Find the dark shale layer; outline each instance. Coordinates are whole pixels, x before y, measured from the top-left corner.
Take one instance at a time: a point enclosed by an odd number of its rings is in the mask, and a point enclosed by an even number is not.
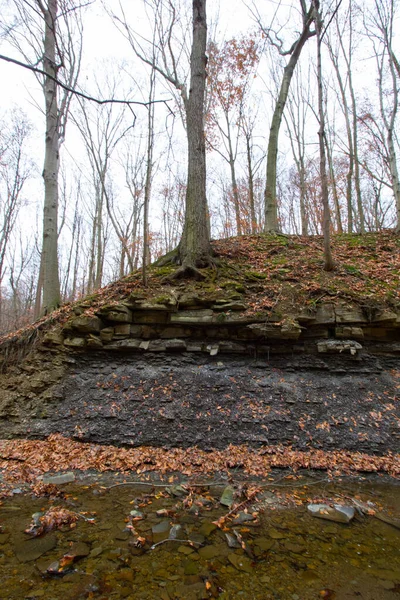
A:
[[[341,449],[380,454],[400,451],[399,371],[397,357],[365,355],[361,357],[302,355],[260,357],[227,355],[212,357],[185,352],[169,354],[149,353],[145,355],[97,353],[68,356],[62,366],[49,370],[25,375],[26,380],[19,389],[2,390],[0,409],[0,438],[23,437],[42,438],[56,432],[79,440],[118,445],[147,445],[169,447],[197,446],[203,449],[224,448],[231,444],[245,444],[255,447],[272,444],[291,445],[295,448]],[[41,381],[42,391],[28,392],[28,383],[33,381]],[[51,383],[53,375],[59,378],[56,383]]]

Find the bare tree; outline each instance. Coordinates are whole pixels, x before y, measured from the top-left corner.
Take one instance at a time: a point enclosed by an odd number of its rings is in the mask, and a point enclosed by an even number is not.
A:
[[[259,232],[264,218],[257,212],[257,182],[259,185],[260,179],[257,174],[265,158],[264,152],[259,157],[255,158],[255,151],[254,134],[256,126],[256,114],[246,114],[241,120],[240,125],[245,139],[246,149],[247,177],[248,203],[250,214],[250,230],[253,235]]]
[[[95,198],[92,226],[91,246],[88,279],[89,291],[101,287],[103,274],[104,254],[103,215],[106,210],[121,245],[122,256],[127,259],[131,272],[134,268],[124,224],[124,220],[117,206],[114,206],[113,197],[109,175],[112,157],[118,145],[134,124],[129,124],[125,118],[125,107],[111,104],[102,107],[90,105],[84,100],[78,99],[81,109],[79,115],[74,116],[74,121],[82,136],[91,168]],[[114,93],[117,83],[111,74],[102,84],[102,88],[108,87],[111,97]],[[100,90],[100,83],[96,84]]]
[[[44,187],[43,222],[43,235],[41,255],[41,274],[39,278],[37,294],[37,308],[43,305],[42,312],[50,312],[60,304],[60,287],[58,261],[58,182],[60,147],[65,137],[65,133],[72,95],[68,89],[75,88],[79,72],[81,55],[81,36],[82,30],[79,9],[72,0],[14,0],[16,16],[13,26],[2,22],[1,29],[6,31],[10,42],[16,47],[29,65],[43,65],[37,76],[42,86],[45,103],[45,153],[43,173]],[[65,83],[65,88],[59,94],[57,79]]]
[[[303,72],[298,68],[288,101],[288,108],[287,112],[284,116],[290,141],[292,152],[297,171],[297,184],[299,191],[300,229],[302,235],[308,235],[309,231],[307,204],[307,184],[306,161],[306,136],[307,116],[311,101],[310,96],[310,87],[308,83],[311,74],[309,68],[305,77],[303,77]]]
[[[385,127],[391,184],[396,207],[396,230],[400,233],[400,182],[397,162],[395,126],[399,107],[399,85],[400,73],[399,62],[395,54],[393,46],[395,11],[398,3],[391,0],[375,0],[373,13],[368,13],[367,28],[372,40],[377,64],[378,76],[379,103],[382,120]],[[387,72],[389,84],[385,82]]]
[[[275,104],[269,135],[267,157],[267,166],[265,196],[265,232],[277,232],[279,229],[276,187],[277,183],[277,161],[279,132],[292,78],[303,48],[308,39],[316,34],[311,28],[314,18],[313,3],[307,9],[306,0],[299,0],[299,7],[302,20],[302,31],[288,49],[284,49],[284,43],[278,32],[274,31],[272,26],[267,28],[262,25],[260,15],[256,12],[257,19],[270,45],[277,49],[281,57],[290,57],[284,68],[278,95]]]
[[[349,166],[347,177],[346,199],[347,203],[347,226],[349,234],[354,230],[353,215],[355,209],[352,198],[352,190],[354,184],[356,195],[356,204],[358,216],[358,226],[361,233],[365,233],[365,219],[362,200],[360,174],[360,162],[358,154],[359,149],[358,134],[358,118],[356,96],[353,78],[353,57],[355,46],[354,16],[355,8],[352,0],[350,0],[347,10],[340,20],[337,13],[334,20],[335,26],[335,33],[326,37],[327,45],[336,76],[341,109],[345,119],[348,148]],[[345,72],[344,77],[341,71],[340,58],[344,58]]]
[[[259,58],[256,41],[252,35],[229,40],[220,47],[214,42],[208,43],[208,60],[206,131],[208,145],[220,155],[229,166],[231,178],[232,192],[237,234],[241,236],[243,227],[240,205],[236,168],[240,137],[244,130],[242,126],[244,117],[245,104],[250,86],[250,78],[258,64]],[[250,144],[249,138],[246,143]]]
[[[198,269],[212,264],[212,252],[210,242],[208,212],[206,194],[206,160],[204,128],[206,68],[207,60],[206,53],[207,35],[206,0],[192,0],[192,25],[193,31],[189,65],[190,69],[190,79],[188,87],[184,72],[178,73],[180,59],[185,58],[184,47],[181,40],[177,42],[179,53],[177,59],[174,31],[179,21],[175,4],[172,0],[156,0],[153,5],[154,11],[153,22],[157,32],[157,46],[158,52],[156,57],[150,43],[150,51],[146,52],[138,41],[139,37],[130,27],[124,14],[121,18],[113,15],[129,41],[134,52],[141,60],[152,68],[179,92],[183,105],[188,147],[188,167],[185,209],[185,222],[180,243],[173,255],[164,260],[174,260],[182,266],[175,274],[176,277],[203,277]],[[164,21],[160,17],[164,8],[169,15],[164,17]]]
[[[143,220],[143,243],[142,266],[142,277],[143,285],[147,287],[147,267],[150,262],[150,249],[149,226],[149,212],[153,171],[154,165],[153,161],[154,151],[154,142],[155,144],[154,133],[155,107],[153,101],[155,96],[156,82],[156,70],[152,67],[149,80],[149,102],[147,120],[147,140],[146,173],[144,193]],[[155,49],[155,43],[152,48]],[[153,62],[155,62],[155,56]]]
[[[186,183],[183,178],[178,175],[173,177],[173,181],[170,180],[160,188],[159,194],[162,201],[162,208],[161,227],[163,243],[163,254],[166,254],[174,250],[177,246],[183,230],[184,220],[184,214],[186,190]]]
[[[23,190],[27,180],[31,176],[32,164],[27,157],[25,147],[32,128],[24,114],[15,111],[9,116],[8,123],[4,121],[0,122],[0,322],[1,320],[2,302],[1,293],[7,262],[7,255],[19,212],[24,203]]]
[[[393,189],[390,165],[390,158],[385,127],[380,110],[369,97],[360,107],[360,112],[358,117],[360,132],[360,146],[359,153],[363,175],[364,187],[364,198],[373,214],[366,217],[370,224],[370,228],[379,230],[383,227],[395,227],[397,222],[396,205],[391,202],[387,202],[388,192],[393,198]]]
[[[324,255],[325,261],[324,266],[324,270],[329,271],[333,270],[334,264],[331,252],[330,239],[330,228],[331,224],[329,204],[328,180],[326,166],[325,137],[325,120],[323,90],[322,62],[321,49],[324,34],[322,17],[319,0],[313,0],[314,17],[317,41],[317,75],[318,91],[319,141],[320,163],[321,194],[323,209],[323,225],[324,247]]]

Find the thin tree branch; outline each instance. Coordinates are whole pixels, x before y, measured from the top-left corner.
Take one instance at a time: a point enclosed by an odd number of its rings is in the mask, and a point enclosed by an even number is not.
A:
[[[7,56],[0,54],[0,59],[40,74],[45,76],[49,79],[53,80],[61,88],[82,98],[96,103],[100,105],[107,104],[119,104],[132,105],[149,106],[150,104],[161,103],[167,105],[170,100],[154,100],[150,102],[145,102],[114,99],[105,99],[103,100],[95,98],[68,86],[57,79],[57,78],[50,75],[43,70],[31,65],[22,62]]]

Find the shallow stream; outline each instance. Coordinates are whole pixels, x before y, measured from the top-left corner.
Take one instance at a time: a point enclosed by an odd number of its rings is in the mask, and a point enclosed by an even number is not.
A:
[[[201,482],[184,482],[175,475],[129,484],[122,483],[132,478],[95,473],[74,473],[75,481],[57,486],[60,495],[38,498],[15,490],[12,498],[3,500],[0,506],[0,596],[2,600],[14,599],[77,600],[83,598],[105,599],[193,600],[211,598],[227,599],[294,600],[331,599],[400,600],[400,485],[397,481],[376,477],[372,479],[354,478],[332,482],[322,474],[301,477],[279,473],[268,479],[250,482],[222,478]],[[355,517],[348,525],[312,516],[306,507],[311,503],[341,504],[355,508]]]

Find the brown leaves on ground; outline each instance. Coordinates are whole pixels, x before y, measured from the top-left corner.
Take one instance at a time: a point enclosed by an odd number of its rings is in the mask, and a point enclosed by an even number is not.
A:
[[[215,241],[211,244],[219,260],[218,268],[201,269],[205,282],[174,283],[174,290],[181,287],[183,292],[192,291],[207,295],[211,291],[223,290],[233,282],[243,289],[249,313],[269,311],[279,308],[282,313],[296,312],[303,306],[313,306],[322,301],[340,299],[359,303],[367,309],[373,310],[376,305],[398,306],[400,301],[400,290],[398,284],[400,268],[400,238],[393,230],[376,233],[332,235],[332,251],[336,267],[333,272],[328,273],[323,270],[323,236],[269,235],[247,235]],[[35,336],[39,330],[46,330],[57,324],[63,324],[73,312],[76,304],[88,315],[94,315],[102,306],[126,300],[133,293],[147,299],[171,290],[171,283],[165,283],[165,271],[156,265],[151,265],[148,272],[148,286],[143,288],[140,270],[135,272],[112,283],[73,304],[69,303],[25,328],[0,337],[0,346]]]
[[[35,483],[38,476],[50,471],[95,469],[101,471],[135,472],[139,474],[149,471],[157,471],[164,473],[177,471],[187,476],[207,475],[219,472],[227,472],[239,466],[249,476],[266,477],[272,468],[311,469],[323,469],[334,475],[347,474],[357,472],[384,472],[394,477],[400,477],[400,454],[390,454],[382,456],[373,456],[357,452],[335,451],[327,452],[315,449],[304,451],[294,450],[290,447],[278,446],[268,446],[257,449],[252,449],[246,446],[230,446],[223,450],[204,451],[194,447],[186,449],[179,448],[167,449],[150,447],[124,448],[83,443],[71,440],[55,433],[45,441],[31,440],[10,440],[0,442],[0,469],[4,470],[4,482],[21,482]]]
[[[393,230],[377,233],[369,233],[364,235],[346,234],[332,236],[332,251],[336,267],[333,272],[328,273],[323,270],[323,240],[321,236],[251,235],[215,241],[213,246],[219,256],[232,267],[232,279],[246,279],[257,283],[257,289],[249,303],[252,311],[261,311],[270,309],[277,305],[289,311],[291,307],[297,308],[328,299],[334,301],[337,297],[367,305],[381,304],[398,305],[400,298],[400,290],[398,284],[398,275],[400,271],[400,239]]]

